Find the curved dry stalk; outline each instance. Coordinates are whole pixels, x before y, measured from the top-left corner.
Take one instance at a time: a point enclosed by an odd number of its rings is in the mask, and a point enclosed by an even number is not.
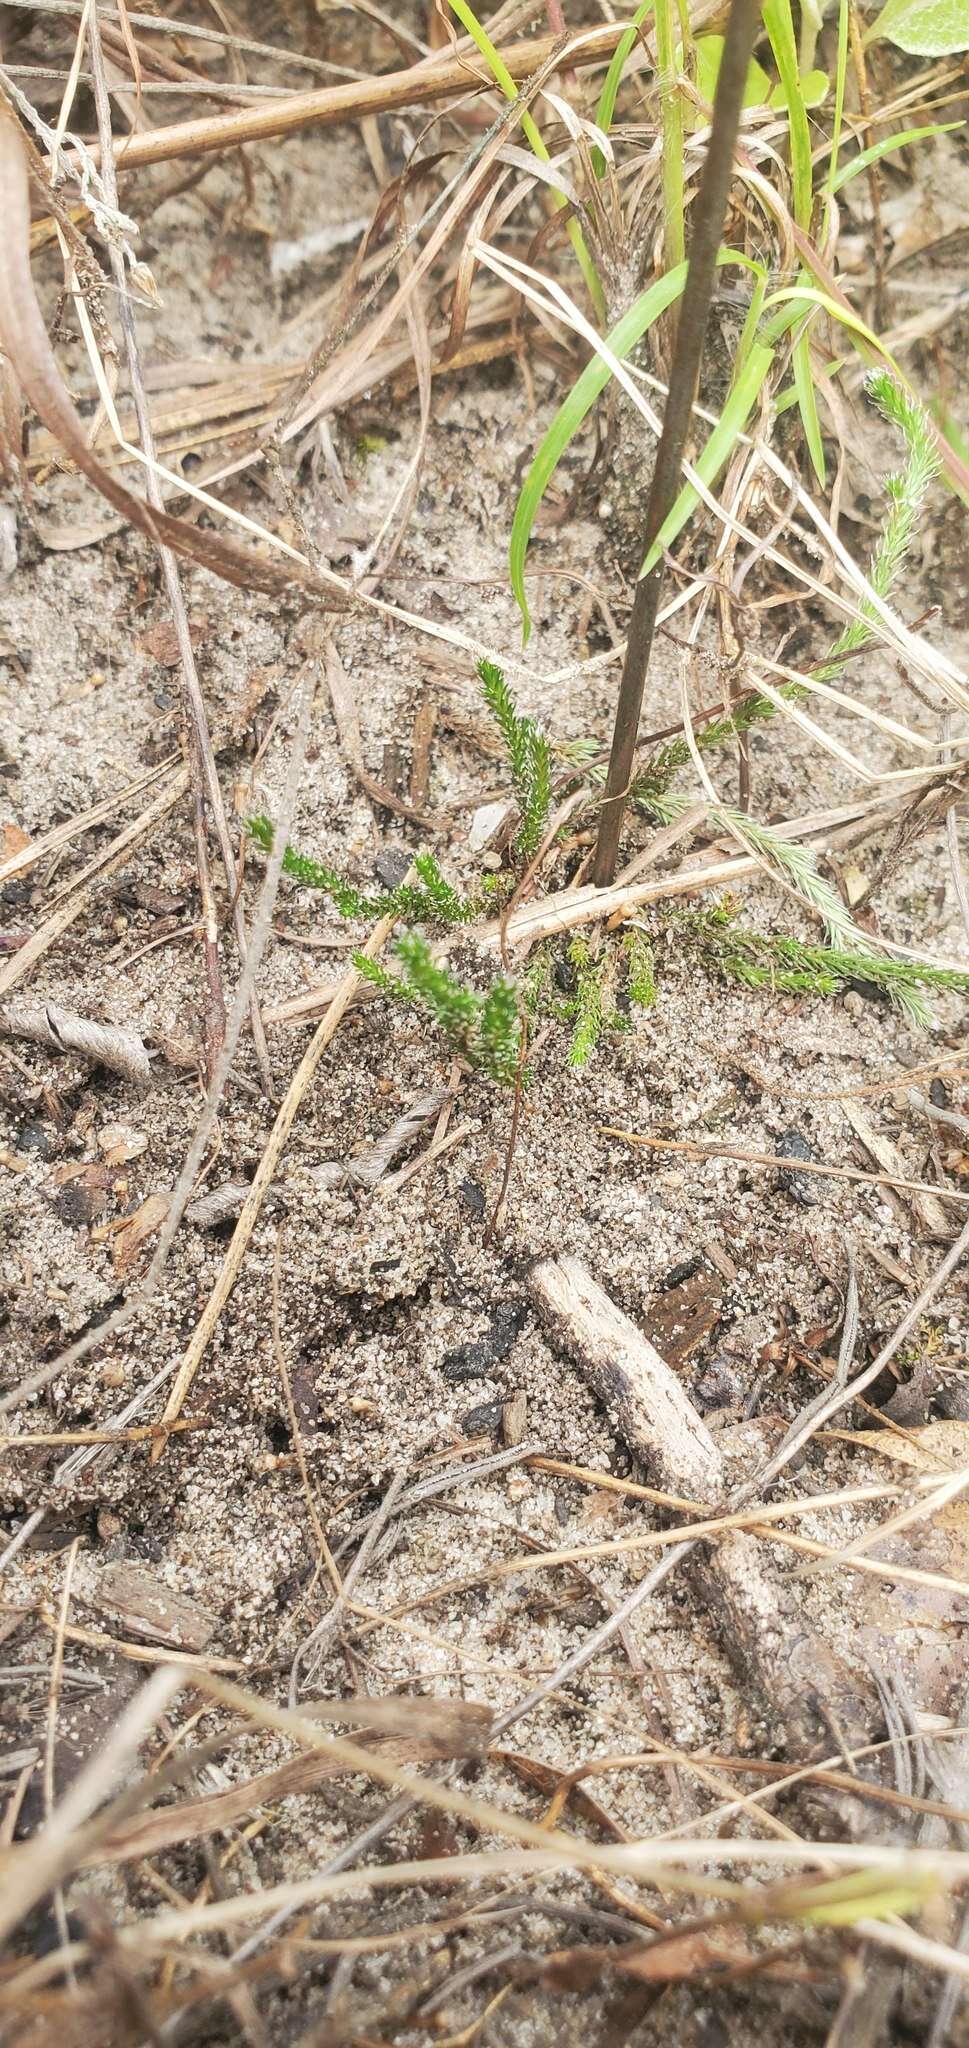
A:
[[[0,341],[25,396],[80,471],[123,517],[161,546],[198,563],[226,581],[278,595],[301,582],[343,609],[344,599],[310,573],[302,575],[169,514],[150,508],[126,489],[96,457],[60,377],[34,291],[29,264],[30,214],[26,151],[17,125],[5,102],[0,99],[0,197],[4,206],[4,233],[0,240]]]

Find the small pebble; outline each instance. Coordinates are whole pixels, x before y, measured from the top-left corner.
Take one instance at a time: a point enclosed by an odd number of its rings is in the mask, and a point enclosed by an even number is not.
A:
[[[508,799],[501,799],[480,807],[474,813],[468,830],[468,848],[471,853],[478,855],[497,848],[508,839],[515,820],[516,808]]]
[[[801,1207],[814,1207],[822,1199],[817,1183],[812,1176],[791,1170],[782,1170],[778,1177],[779,1183]],[[796,1128],[790,1128],[782,1134],[776,1145],[776,1152],[784,1158],[803,1161],[814,1161],[810,1144]]]
[[[374,860],[374,874],[384,889],[391,890],[397,888],[403,881],[410,865],[410,856],[406,849],[389,846],[379,850]]]
[[[477,1405],[462,1417],[461,1427],[467,1437],[473,1437],[484,1434],[496,1435],[501,1425],[503,1404],[498,1400]]]
[[[35,1154],[44,1160],[53,1157],[57,1149],[57,1137],[52,1128],[39,1122],[28,1122],[22,1126],[15,1139],[15,1150],[21,1154]]]
[[[527,1397],[524,1389],[519,1388],[504,1404],[501,1411],[501,1428],[503,1441],[507,1447],[512,1448],[521,1443],[525,1435],[527,1416]]]

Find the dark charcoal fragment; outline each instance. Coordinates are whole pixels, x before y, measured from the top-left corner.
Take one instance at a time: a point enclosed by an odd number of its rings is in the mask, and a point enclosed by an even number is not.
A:
[[[446,1353],[441,1363],[441,1370],[445,1378],[455,1383],[486,1376],[507,1357],[526,1320],[527,1306],[519,1301],[500,1305],[486,1336],[462,1345]]]
[[[496,1435],[500,1427],[502,1414],[502,1402],[496,1401],[480,1404],[469,1411],[462,1417],[461,1426],[466,1436],[473,1437],[484,1434]]]
[[[802,1207],[816,1206],[822,1197],[816,1181],[809,1175],[792,1170],[782,1170],[778,1177],[779,1183]],[[810,1144],[797,1128],[791,1128],[783,1133],[777,1143],[776,1150],[779,1155],[792,1160],[813,1161],[814,1157]]]
[[[491,1354],[487,1340],[481,1339],[458,1347],[446,1353],[441,1363],[441,1370],[445,1378],[454,1384],[486,1376],[490,1366]]]
[[[42,1159],[51,1159],[58,1149],[57,1133],[52,1127],[36,1121],[29,1121],[22,1126],[15,1139],[15,1150],[21,1154],[35,1153]]]
[[[661,1292],[677,1288],[683,1283],[693,1278],[699,1270],[701,1262],[699,1257],[694,1256],[686,1259],[674,1266],[659,1283]]]
[[[890,1004],[891,998],[887,991],[879,985],[859,976],[851,976],[846,978],[844,985],[845,989],[859,994],[866,1002],[886,1008]]]

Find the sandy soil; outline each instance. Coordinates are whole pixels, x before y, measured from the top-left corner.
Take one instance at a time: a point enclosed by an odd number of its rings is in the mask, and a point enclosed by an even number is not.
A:
[[[509,1144],[510,1100],[467,1074],[452,1116],[468,1133],[453,1151],[398,1190],[364,1195],[321,1186],[318,1166],[351,1158],[451,1069],[449,1051],[412,1016],[373,1003],[346,1018],[300,1110],[276,1185],[185,1408],[200,1428],[171,1440],[158,1464],[130,1445],[65,1487],[55,1475],[65,1450],[24,1446],[4,1464],[4,1530],[48,1510],[5,1582],[7,1749],[43,1745],[51,1634],[69,1543],[79,1538],[69,1614],[76,1628],[144,1642],[119,1567],[187,1602],[175,1638],[281,1700],[295,1651],[328,1608],[272,1337],[272,1268],[280,1242],[280,1331],[313,1490],[333,1546],[399,1475],[452,1463],[453,1489],[404,1516],[354,1589],[364,1606],[415,1612],[330,1645],[301,1695],[450,1691],[506,1710],[569,1653],[636,1579],[636,1557],[511,1579],[486,1576],[499,1559],[660,1526],[643,1502],[522,1463],[462,1484],[459,1465],[499,1447],[502,1403],[525,1395],[524,1446],[621,1480],[643,1478],[569,1359],[548,1343],[529,1304],[528,1262],[551,1251],[572,1250],[677,1366],[741,1479],[755,1471],[836,1352],[850,1250],[862,1297],[859,1360],[873,1354],[942,1253],[907,1199],[883,1188],[819,1178],[805,1207],[770,1168],[649,1154],[603,1136],[603,1125],[768,1152],[795,1126],[820,1162],[872,1169],[843,1106],[849,1097],[899,1150],[909,1176],[969,1190],[964,1157],[909,1107],[907,1088],[939,1071],[950,1107],[966,1110],[958,1001],[941,999],[929,1038],[877,1001],[773,999],[721,985],[685,950],[674,916],[652,914],[659,1001],[577,1076],[566,1067],[567,1031],[556,1024],[539,1048],[518,1135],[504,1229],[490,1229]],[[0,1043],[4,1135],[2,1376],[7,1389],[107,1316],[148,1260],[112,1227],[173,1187],[199,1118],[202,1021],[194,846],[184,803],[91,900],[27,983],[30,994],[141,1032],[154,1051],[152,1087],[141,1093],[101,1068],[12,1039]],[[608,514],[592,494],[533,547],[535,634],[524,657],[504,569],[514,483],[556,401],[558,372],[537,365],[534,408],[514,365],[440,379],[415,511],[381,594],[506,656],[522,704],[560,740],[607,736],[616,665],[587,666],[609,638],[590,586],[625,617]],[[4,735],[0,819],[33,837],[121,789],[179,747],[179,682],[144,638],[169,616],[151,547],[126,531],[68,553],[43,546],[22,504],[2,606]],[[161,305],[139,322],[148,362],[252,363],[298,356],[313,336],[312,299],[340,273],[341,251],[274,278],[274,245],[368,214],[377,193],[363,143],[339,130],[252,152],[249,204],[231,162],[153,212],[143,240]],[[677,1575],[596,1661],[515,1729],[511,1746],[557,1767],[644,1750],[659,1732],[678,1751],[760,1756],[767,1738],[709,1613]],[[448,821],[435,846],[455,880],[474,872],[467,836],[475,807],[504,786],[501,765],[474,741],[484,722],[468,658],[365,615],[334,626],[372,774],[409,757],[416,711],[437,707],[428,808]],[[570,1927],[534,1915],[505,1933],[469,1932],[361,1960],[333,1981],[331,1957],[298,1958],[291,1984],[256,1991],[265,2041],[459,2038],[506,1977],[486,1974],[419,2019],[435,1984],[507,1940],[527,1956],[569,1943]],[[279,809],[293,729],[294,616],[193,572],[184,579],[224,789],[235,814]],[[684,2048],[783,2038],[825,2041],[834,2010],[831,1986],[672,1989],[622,2031],[617,1980],[562,1996],[522,1976],[476,2039],[496,2044],[673,2039]],[[99,1429],[185,1347],[218,1274],[229,1234],[182,1225],[153,1301],[125,1331],[15,1410],[15,1431]],[[871,1657],[902,1671],[920,1711],[959,1716],[966,1680],[960,1599],[841,1572],[800,1586],[805,1616],[863,1669]],[[344,503],[324,455],[298,473],[300,513],[334,567],[351,570],[400,489],[419,432],[417,397],[378,390],[329,424],[349,491]],[[428,842],[360,791],[319,688],[293,838],[369,888],[379,855]],[[386,1795],[360,1777],[281,1803],[236,1854],[223,1883],[251,1891],[312,1874],[375,1817]],[[872,903],[880,930],[946,958],[965,950],[941,825],[907,848]],[[145,1671],[84,1637],[67,1641],[54,1782],[61,1793]],[[344,965],[347,928],[311,894],[283,882],[259,995],[268,1012]],[[846,800],[856,786],[849,772],[779,723],[752,745],[754,804],[764,819]],[[929,631],[959,661],[969,556],[964,512],[939,500],[904,601],[908,616],[939,604]],[[205,1172],[206,1187],[251,1179],[272,1124],[246,1031]],[[649,1834],[707,1809],[709,1793],[649,1765],[599,1779],[594,1795],[622,1830]],[[903,1358],[902,1380],[934,1366],[932,1394],[898,1419],[922,1423],[960,1398],[968,1314],[957,1278]],[[4,930],[28,933],[122,821],[118,812],[2,892]],[[882,1457],[829,1440],[780,1485],[793,1497],[887,1475]],[[316,1933],[402,1924],[443,1910],[432,1893],[331,1908]],[[77,1881],[119,1916],[156,1910],[159,1884],[140,1864]],[[863,551],[890,446],[865,423],[872,475],[852,465],[847,537]],[[231,1785],[289,1754],[282,1737],[259,1735],[208,1766],[200,1791]],[[958,1572],[969,1549],[960,1522],[898,1541],[898,1555]],[[498,1761],[480,1770],[477,1790],[537,1819],[544,1799]],[[662,643],[647,715],[656,728],[677,716],[680,651]],[[207,1874],[199,1842],[154,1859],[163,1884],[191,1898]],[[744,888],[744,914],[765,928],[809,929],[767,883]],[[74,481],[52,475],[36,492],[40,521],[67,525],[83,502]],[[272,1072],[282,1094],[311,1027],[269,1025]],[[215,1999],[178,2040],[242,2039],[233,2011]],[[270,524],[282,518],[260,472],[234,486],[235,503]],[[898,707],[898,671],[873,654],[863,677],[869,702]],[[924,1990],[903,1985],[891,2039],[922,2038]],[[964,142],[947,139],[932,160],[937,203],[964,168]],[[795,1525],[831,1543],[858,1533],[847,1509]],[[387,1854],[435,1853],[423,1818],[390,1836]],[[806,610],[789,621],[801,649],[823,649],[824,624]],[[81,347],[69,342],[61,360],[78,396],[89,388]],[[391,120],[382,140],[395,169],[408,124]],[[221,957],[230,988],[239,966],[226,922]],[[37,1773],[21,1817],[32,1828],[42,1809]],[[882,848],[867,844],[850,857],[869,874]],[[433,1599],[435,1587],[475,1574],[477,1585]],[[591,439],[570,456],[568,481],[578,483]],[[891,745],[878,736],[866,758],[891,767]],[[580,1888],[558,1880],[547,1896],[573,1904]],[[909,692],[904,715],[933,724]]]

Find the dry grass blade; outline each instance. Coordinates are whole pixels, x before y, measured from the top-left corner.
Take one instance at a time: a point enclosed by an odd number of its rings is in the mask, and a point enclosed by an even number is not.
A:
[[[413,808],[367,770],[364,760],[357,704],[351,683],[332,639],[328,637],[323,656],[323,667],[340,742],[359,785],[374,802],[398,816],[431,829],[440,829],[447,823],[444,819]]]
[[[125,828],[72,880],[68,893],[32,935],[10,958],[0,970],[0,998],[28,975],[47,951],[77,920],[93,888],[128,861],[132,852],[173,810],[189,787],[188,772],[182,768],[141,815]]]
[[[33,289],[29,265],[29,208],[27,167],[23,141],[6,103],[0,100],[0,190],[5,206],[5,232],[0,248],[0,339],[26,398],[79,469],[118,512],[160,546],[165,546],[230,582],[277,595],[302,581],[317,582],[251,551],[191,525],[134,497],[93,454],[88,438],[63,386]],[[331,589],[327,601],[342,609],[344,600]]]
[[[368,116],[466,94],[475,82],[490,90],[494,79],[475,53],[456,58],[440,57],[391,74],[286,97],[262,107],[246,108],[230,115],[205,117],[133,136],[124,143],[124,169],[237,147],[241,144],[291,134],[302,129],[356,121]],[[611,54],[624,30],[621,24],[605,24],[597,29],[584,31],[564,41],[559,35],[537,38],[503,48],[502,60],[513,79],[522,83],[548,64],[592,65]]]
[[[130,800],[141,794],[159,779],[179,767],[178,755],[171,755],[150,771],[88,809],[29,842],[0,863],[0,884],[25,873],[76,838],[123,809]]]
[[[755,1151],[747,1148],[670,1139],[604,1126],[601,1134],[628,1144],[663,1153],[674,1153],[699,1160],[722,1158],[734,1159],[743,1164],[790,1171],[790,1161],[782,1155]],[[871,1173],[821,1162],[798,1160],[798,1169],[819,1176],[866,1185],[891,1187],[905,1193],[932,1197],[935,1202],[950,1202],[961,1207],[969,1206],[969,1194],[885,1173]]]
[[[165,1430],[177,1418],[239,1272],[266,1193],[276,1173],[292,1125],[322,1057],[361,985],[362,978],[355,968],[345,975],[327,1013],[317,1028],[288,1087],[244,1203],[218,1279],[176,1373],[175,1380],[161,1420]],[[377,958],[395,926],[395,917],[382,918],[362,951],[370,958]],[[153,1447],[152,1462],[156,1464],[165,1446],[161,1440]],[[281,836],[279,859],[285,846]]]

